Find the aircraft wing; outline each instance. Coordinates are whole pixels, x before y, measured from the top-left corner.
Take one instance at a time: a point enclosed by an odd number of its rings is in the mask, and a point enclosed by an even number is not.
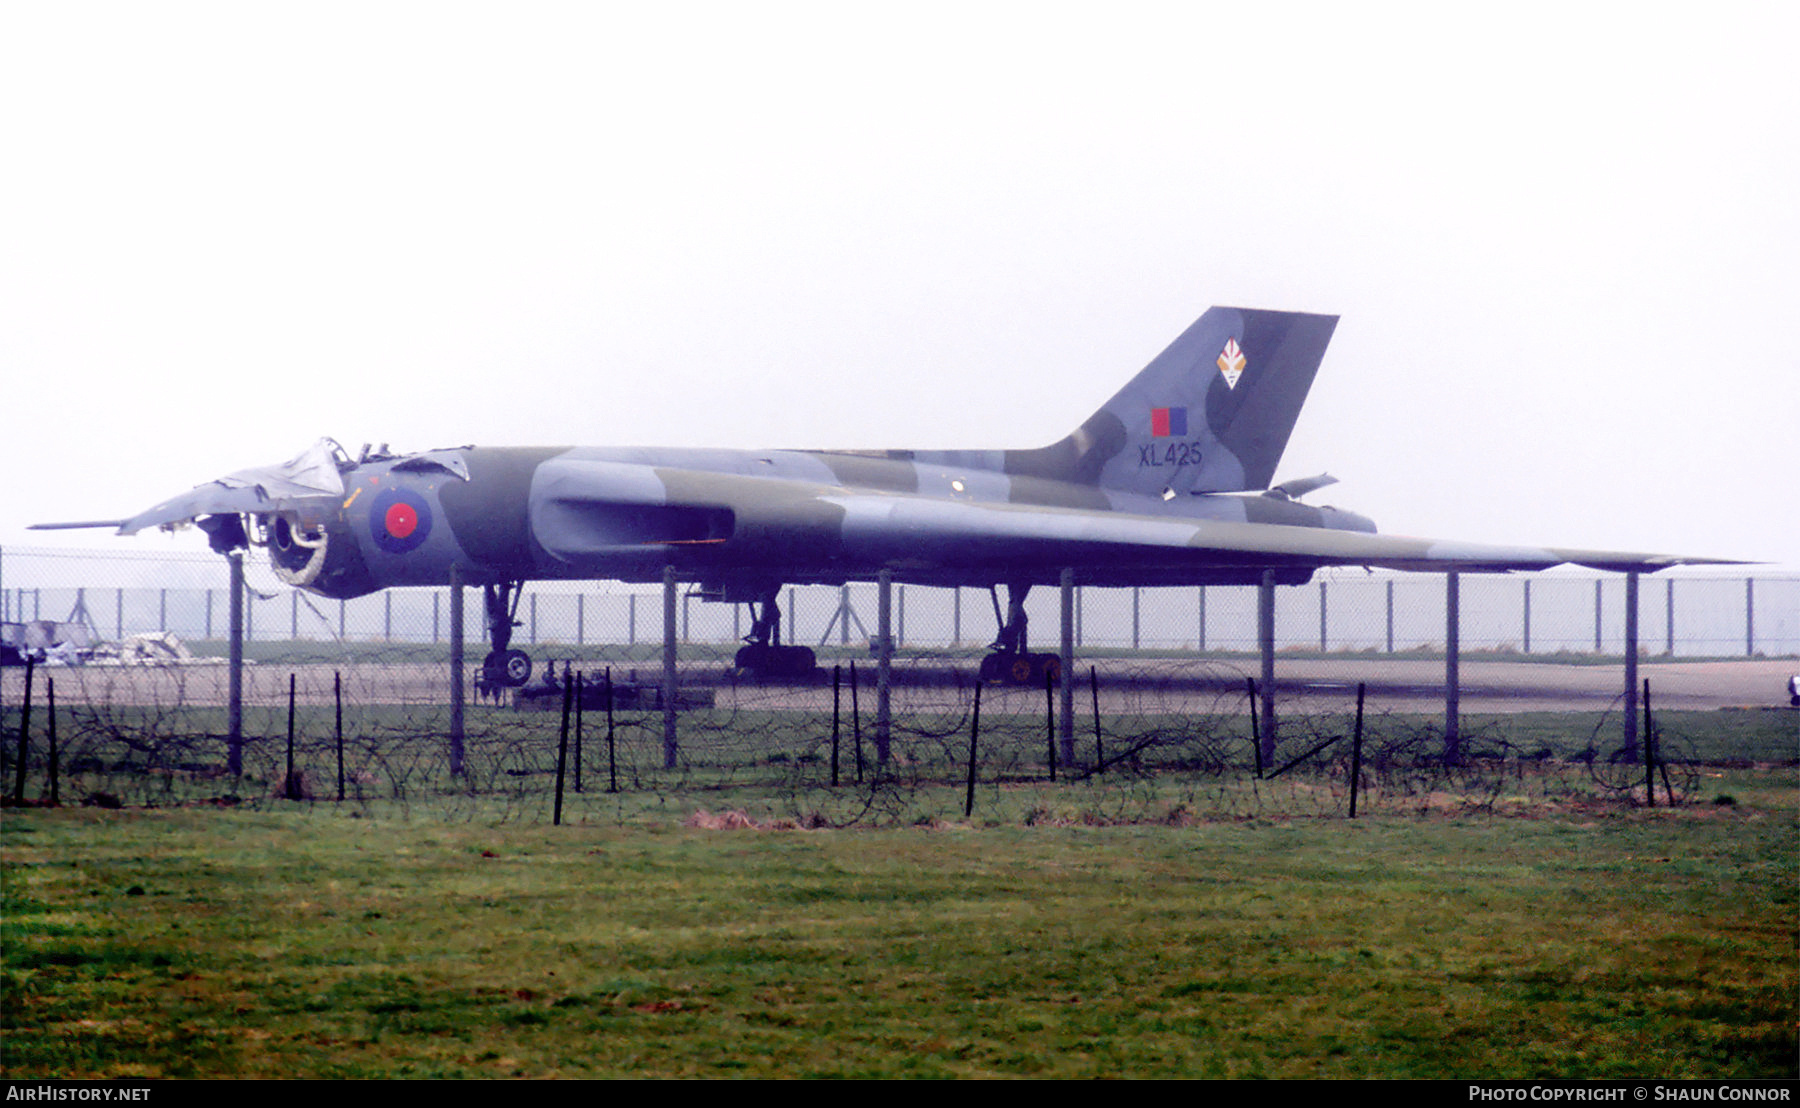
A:
[[[337,461],[339,447],[327,437],[282,464],[241,470],[193,488],[126,519],[34,524],[31,529],[47,530],[116,526],[120,535],[131,535],[148,528],[179,525],[208,516],[259,514],[282,509],[327,509],[343,497],[344,489]]]
[[[190,523],[202,517],[265,513],[295,506],[295,497],[271,497],[258,485],[228,486],[219,480],[195,487],[126,519],[48,522],[29,525],[30,530],[60,530],[98,528],[115,528],[118,535],[129,536],[149,528],[174,527]]]
[[[990,566],[1052,579],[1062,566],[1072,566],[1094,580],[1203,579],[1210,571],[1348,565],[1399,570],[1493,572],[1537,570],[1567,563],[1616,572],[1650,572],[1682,564],[1724,564],[1719,560],[1646,553],[1484,544],[1404,537],[1322,528],[1240,522],[1176,519],[1085,510],[974,503],[874,495],[825,496],[844,510],[843,538],[850,559],[886,562],[898,568],[955,564],[967,567]]]

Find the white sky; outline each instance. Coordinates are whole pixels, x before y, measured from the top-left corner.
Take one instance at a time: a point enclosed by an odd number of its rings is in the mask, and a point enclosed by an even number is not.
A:
[[[1390,5],[103,3],[0,0],[0,436],[7,462],[0,544],[202,549],[201,537],[24,531],[32,521],[122,517],[226,471],[286,459],[321,435],[412,450],[471,442],[943,448],[1040,446],[1073,428],[1211,303],[1315,311],[1344,317],[1277,478],[1331,471],[1344,483],[1313,498],[1364,512],[1392,533],[1800,562],[1800,65],[1800,5]]]

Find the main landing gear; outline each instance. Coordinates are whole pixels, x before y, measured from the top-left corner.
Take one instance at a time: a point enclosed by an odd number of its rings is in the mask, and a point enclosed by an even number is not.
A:
[[[780,641],[780,613],[778,601],[779,587],[768,590],[760,599],[752,603],[754,615],[751,632],[745,639],[746,645],[738,650],[734,663],[738,669],[763,678],[789,678],[810,676],[817,669],[814,651],[804,646],[782,645]]]
[[[510,649],[511,633],[519,624],[515,617],[523,582],[507,581],[494,585],[483,585],[483,594],[488,636],[492,648],[485,658],[475,681],[478,696],[492,696],[498,699],[504,689],[522,687],[528,682],[532,672],[532,661],[524,651]]]
[[[1000,630],[991,652],[982,659],[978,676],[983,683],[1040,686],[1048,679],[1054,682],[1060,680],[1061,660],[1060,655],[1049,653],[1032,653],[1027,648],[1027,618],[1024,608],[1024,600],[1030,589],[1030,583],[1008,583],[1008,610],[1002,615],[996,590],[990,589]]]

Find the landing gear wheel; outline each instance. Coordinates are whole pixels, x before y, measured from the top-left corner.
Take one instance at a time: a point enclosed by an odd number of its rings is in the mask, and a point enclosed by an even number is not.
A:
[[[736,668],[759,677],[798,678],[812,675],[816,668],[816,658],[812,649],[801,646],[780,646],[751,644],[739,649],[734,660]]]
[[[532,670],[532,661],[524,651],[509,649],[490,653],[485,659],[483,665],[483,678],[490,687],[523,687],[529,680]]]
[[[979,678],[982,682],[1032,687],[1043,685],[1047,675],[1053,681],[1060,681],[1061,659],[1056,654],[997,651],[984,656],[980,665]]]
[[[981,661],[978,674],[978,680],[984,684],[999,683],[1005,678],[1010,655],[999,653],[991,653],[984,656]]]

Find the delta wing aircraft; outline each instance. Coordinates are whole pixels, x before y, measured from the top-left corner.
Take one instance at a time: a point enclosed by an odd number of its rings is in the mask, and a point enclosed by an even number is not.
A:
[[[548,579],[662,580],[667,566],[708,599],[753,605],[753,625],[737,664],[766,674],[811,671],[812,652],[780,641],[779,589],[784,585],[875,580],[884,569],[895,582],[989,589],[1001,630],[981,674],[1040,683],[1057,656],[1027,651],[1024,599],[1032,585],[1056,583],[1066,566],[1085,584],[1107,586],[1233,584],[1303,584],[1322,566],[1349,565],[1432,571],[1530,571],[1568,562],[1613,571],[1650,571],[1693,560],[1638,553],[1473,544],[1378,535],[1370,519],[1300,500],[1335,480],[1327,475],[1270,485],[1337,321],[1334,316],[1216,307],[1209,310],[1080,427],[1051,446],[1026,450],[874,451],[468,446],[399,455],[365,449],[354,460],[328,438],[284,464],[238,471],[122,520],[41,527],[116,526],[120,534],[198,524],[218,552],[264,546],[280,579],[329,598],[352,598],[395,586],[442,586],[453,580],[483,587],[490,646],[482,676],[489,686],[525,684],[531,660],[509,644],[524,583]]]

